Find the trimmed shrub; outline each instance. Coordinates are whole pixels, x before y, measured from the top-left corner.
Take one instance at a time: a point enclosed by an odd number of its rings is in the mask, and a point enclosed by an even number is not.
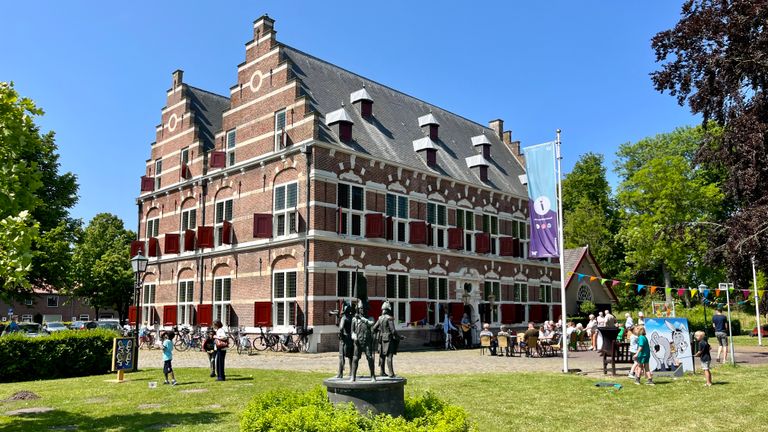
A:
[[[446,404],[429,391],[420,397],[406,398],[404,417],[394,417],[384,414],[373,417],[367,417],[359,414],[351,404],[345,407],[335,407],[328,399],[324,387],[318,386],[307,392],[281,390],[266,392],[255,397],[249,404],[241,417],[240,430],[244,432],[272,431],[276,432],[319,431],[354,432],[368,431],[381,432],[463,432],[476,430],[463,408]]]
[[[111,368],[111,352],[114,338],[118,334],[109,330],[96,329],[87,331],[61,331],[51,335],[32,338],[19,334],[13,334],[0,337],[0,382],[8,382],[73,377],[107,373]]]

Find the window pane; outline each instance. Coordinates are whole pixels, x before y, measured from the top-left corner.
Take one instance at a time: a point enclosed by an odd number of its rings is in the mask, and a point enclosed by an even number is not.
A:
[[[432,300],[438,299],[437,298],[437,279],[435,278],[431,278],[431,276],[428,280],[428,298]]]
[[[297,205],[297,182],[292,184],[287,185],[287,199],[286,208],[295,208]]]
[[[219,201],[216,205],[215,218],[215,223],[221,223],[224,219],[224,203]]]
[[[361,216],[357,214],[353,214],[352,217],[352,233],[350,234],[357,236],[361,235]]]
[[[407,309],[407,303],[405,302],[398,302],[397,304],[398,316],[398,322],[405,322],[407,318],[406,307]]]
[[[396,276],[394,275],[387,275],[386,280],[386,295],[388,299],[391,299],[396,298]]]
[[[484,232],[490,232],[490,216],[488,215],[483,215],[482,218],[483,223],[482,230]]]
[[[407,219],[408,217],[408,201],[407,197],[402,196],[398,196],[398,217],[403,219]]]
[[[228,221],[231,221],[233,217],[233,200],[229,200],[224,203],[225,205],[224,219]]]
[[[408,277],[404,275],[400,275],[399,277],[398,275],[398,298],[407,298],[409,297],[408,282]]]
[[[285,298],[285,289],[284,291],[285,283],[285,273],[274,273],[274,298]]]
[[[406,242],[406,234],[405,236],[406,230],[406,224],[403,222],[401,222],[397,224],[398,235],[396,240],[404,242],[405,240]]]
[[[337,297],[349,297],[349,272],[343,271],[339,271],[337,274]]]
[[[297,281],[297,276],[296,272],[290,272],[286,274],[287,280],[286,279],[287,285],[287,297],[292,297],[290,298],[296,297]]]
[[[295,321],[296,311],[295,306],[296,308],[296,304],[295,302],[292,302],[288,303],[288,325],[295,325]]]
[[[226,142],[227,140],[227,148],[234,148],[236,143],[236,131],[232,130],[227,133]]]
[[[222,279],[216,279],[214,282],[214,301],[218,301],[217,302],[222,300]]]
[[[465,215],[465,222],[466,224],[465,229],[470,230],[474,230],[474,220],[475,216],[474,213],[467,211]]]
[[[427,203],[427,222],[431,224],[435,224],[436,222],[436,208],[435,204],[431,203]]]
[[[285,186],[280,186],[275,189],[275,196],[274,209],[277,210],[281,210],[285,208]]]
[[[346,184],[338,184],[338,189],[337,206],[344,208],[349,208],[349,186]]]
[[[283,302],[277,302],[276,305],[276,324],[279,325],[285,325],[285,303]]]
[[[394,217],[396,214],[396,199],[395,195],[391,194],[387,194],[386,197],[386,214],[389,216]]]
[[[352,187],[352,208],[356,210],[360,210],[360,211],[364,210],[364,197],[363,188],[359,187]]]
[[[285,235],[285,215],[279,215],[277,218],[277,234],[278,236],[283,235]]]
[[[163,166],[162,164],[162,160],[157,160],[155,164],[155,175],[160,175],[162,172]]]
[[[495,235],[498,234],[498,218],[496,217],[492,217],[491,220],[491,233]]]
[[[511,236],[514,238],[519,238],[519,231],[518,222],[516,221],[512,221],[511,223],[512,231]]]
[[[438,205],[437,208],[437,224],[443,226],[447,225],[446,211],[446,207],[442,205]]]
[[[286,115],[285,111],[281,111],[275,114],[275,129],[278,130],[282,129],[285,127],[286,119]]]
[[[460,228],[462,228],[464,225],[464,211],[462,210],[457,210],[456,217],[456,226]]]
[[[297,227],[296,220],[297,214],[296,212],[293,212],[289,213],[289,233],[295,233],[297,232],[296,225]]]
[[[441,279],[443,278],[439,279],[439,299],[442,300],[447,300],[448,294],[447,279]]]
[[[225,301],[230,301],[231,299],[231,279],[227,278],[223,280],[223,291],[222,300]]]

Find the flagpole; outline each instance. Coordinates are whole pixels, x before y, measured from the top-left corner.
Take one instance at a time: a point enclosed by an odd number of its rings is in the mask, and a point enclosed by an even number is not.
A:
[[[560,278],[561,282],[561,330],[563,334],[561,337],[561,342],[563,357],[563,373],[569,373],[568,360],[568,348],[569,344],[566,325],[567,314],[566,303],[566,297],[564,251],[564,231],[562,193],[561,142],[560,138],[561,130],[557,128],[556,133],[556,154],[558,182],[558,223]]]
[[[755,256],[752,256],[751,259],[753,278],[754,290],[755,305],[756,317],[756,321],[758,340],[758,345],[762,347],[762,332],[760,320],[759,300],[757,281],[756,275],[755,260]]]
[[[733,338],[732,331],[731,318],[730,297],[729,292],[733,284],[726,284],[726,298],[728,318],[729,340],[729,347],[731,364],[735,365],[734,351],[733,346]]]

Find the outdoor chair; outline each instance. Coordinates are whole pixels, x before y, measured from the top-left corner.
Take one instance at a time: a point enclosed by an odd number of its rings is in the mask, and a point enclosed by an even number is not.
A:
[[[561,350],[562,335],[560,333],[556,333],[552,338],[548,346],[550,354],[550,355],[554,356],[558,354]]]
[[[484,355],[486,349],[490,350],[491,344],[491,337],[486,335],[484,336],[480,336],[481,354],[482,355]]]
[[[510,355],[509,350],[510,349],[509,344],[509,337],[504,335],[500,335],[502,336],[497,336],[498,346],[497,348],[501,354],[505,356],[509,356]]]
[[[587,340],[587,332],[585,331],[581,331],[578,338],[577,350],[577,352],[579,348],[586,351],[588,349]],[[590,343],[591,345],[591,340]]]
[[[521,357],[525,351],[526,344],[525,341],[525,334],[523,333],[518,333],[516,339],[516,348],[518,352],[518,353]]]
[[[533,357],[534,351],[537,356],[541,357],[542,352],[539,344],[538,337],[532,336],[525,339],[525,343],[526,355],[528,357]]]

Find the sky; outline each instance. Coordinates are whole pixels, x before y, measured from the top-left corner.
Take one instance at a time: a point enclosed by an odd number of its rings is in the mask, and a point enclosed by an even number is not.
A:
[[[613,1],[407,1],[366,2],[360,1],[133,1],[129,2],[29,0],[5,3],[1,30],[0,81],[14,81],[17,91],[33,100],[47,112],[38,122],[44,131],[55,130],[63,170],[77,174],[80,186],[80,200],[71,215],[87,222],[97,213],[108,212],[119,215],[130,229],[136,227],[136,203],[140,180],[175,68],[184,70],[186,83],[224,95],[236,81],[236,67],[245,57],[244,44],[252,38],[252,22],[265,13],[275,19],[278,40],[354,72],[483,124],[500,117],[524,147],[554,139],[556,129],[562,129],[563,166],[566,173],[584,152],[604,153],[610,173],[618,145],[701,122],[671,97],[654,91],[649,74],[658,67],[649,41],[655,33],[673,26],[679,17],[681,0]],[[614,185],[617,179],[611,171],[609,178]]]

